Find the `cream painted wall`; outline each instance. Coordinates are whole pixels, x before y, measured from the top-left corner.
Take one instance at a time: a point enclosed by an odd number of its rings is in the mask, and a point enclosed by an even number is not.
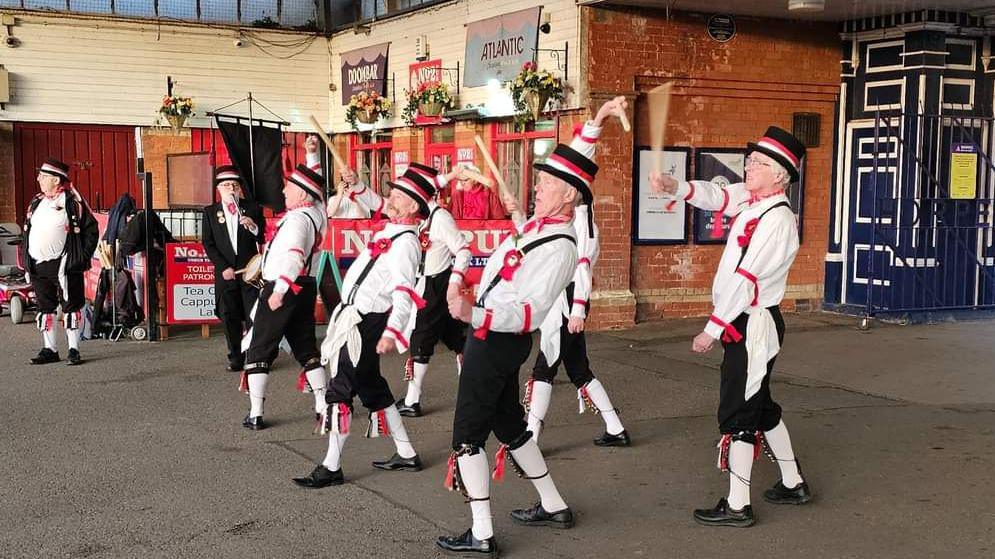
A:
[[[329,40],[318,36],[303,52],[284,60],[265,54],[248,39],[240,49],[233,45],[236,29],[102,19],[82,16],[71,17],[14,12],[18,22],[11,31],[21,44],[16,48],[0,48],[0,61],[10,73],[11,101],[0,114],[2,120],[152,126],[169,75],[178,83],[173,92],[194,98],[199,116],[190,124],[205,127],[209,121],[202,114],[245,97],[249,91],[274,112],[291,122],[294,129],[311,129],[306,119],[310,113],[320,118],[328,112]],[[295,41],[307,35],[251,30],[251,34],[270,41]],[[276,56],[286,56],[300,50],[270,46],[263,47]]]

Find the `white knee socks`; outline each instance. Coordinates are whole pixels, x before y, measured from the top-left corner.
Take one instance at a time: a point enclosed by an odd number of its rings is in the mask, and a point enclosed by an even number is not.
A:
[[[548,411],[551,399],[552,385],[545,381],[534,380],[532,383],[531,395],[527,417],[527,429],[532,432],[534,441],[538,441],[539,436],[543,425],[543,421]]]
[[[740,511],[745,506],[750,504],[750,480],[754,456],[754,445],[741,441],[733,440],[730,445],[728,463],[730,477],[728,501],[730,507]]]
[[[540,450],[535,440],[530,438],[525,444],[511,452],[517,464],[531,480],[539,495],[543,509],[550,513],[554,513],[566,509],[567,505],[556,488]]]
[[[405,399],[405,404],[411,406],[420,402],[420,397],[422,390],[422,384],[428,370],[428,363],[423,363],[413,362],[413,379],[408,382],[408,387]]]
[[[266,386],[268,382],[268,374],[261,373],[247,375],[249,391],[250,408],[249,417],[258,417],[263,415],[263,406],[265,398]]]
[[[327,389],[326,375],[324,367],[319,367],[305,372],[306,379],[312,390],[315,402],[315,412],[320,414],[328,407],[325,401],[326,387]]]
[[[398,455],[403,458],[411,458],[417,455],[405,430],[402,419],[395,405],[393,404],[384,409],[390,434],[395,444]]]
[[[613,435],[619,435],[624,429],[618,415],[607,394],[603,386],[598,379],[593,379],[585,386],[591,400],[598,409],[605,423],[607,433]]]
[[[67,329],[66,332],[69,349],[75,349],[78,351],[79,347],[80,335],[80,329]]]
[[[53,328],[42,332],[43,338],[44,347],[54,352],[57,351],[57,346],[55,333]]]
[[[469,499],[473,520],[472,530],[474,538],[482,540],[493,536],[493,527],[491,510],[489,498],[489,484],[490,480],[488,463],[486,453],[482,450],[472,455],[464,454],[457,457],[459,472]]]
[[[797,487],[803,480],[798,469],[788,431],[782,420],[775,428],[764,433],[764,435],[776,459],[781,472],[782,480],[782,484],[789,489]]]
[[[343,434],[333,432],[329,434],[329,443],[325,458],[321,464],[330,471],[338,471],[341,467],[341,452],[349,433]]]

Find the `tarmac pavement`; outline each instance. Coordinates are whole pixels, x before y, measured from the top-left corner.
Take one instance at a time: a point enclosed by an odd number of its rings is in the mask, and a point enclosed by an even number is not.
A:
[[[503,557],[656,557],[693,558],[784,556],[823,558],[995,557],[995,515],[992,465],[995,461],[995,321],[903,326],[877,324],[867,333],[856,330],[857,319],[821,313],[787,315],[788,334],[771,383],[816,500],[802,507],[769,505],[760,494],[780,478],[774,465],[762,457],[753,468],[753,503],[759,522],[750,529],[700,527],[691,519],[691,509],[713,505],[727,490],[727,477],[716,470],[716,420],[719,349],[703,356],[690,353],[690,339],[703,326],[700,319],[643,324],[631,330],[591,334],[589,339],[592,367],[607,389],[635,443],[631,448],[596,448],[590,442],[604,430],[598,415],[577,413],[576,392],[560,372],[541,444],[558,487],[578,516],[575,529],[530,528],[513,524],[507,513],[536,501],[532,485],[509,472],[503,484],[491,484],[496,533]],[[0,318],[0,372],[3,376],[0,430],[0,557],[213,557],[442,557],[433,547],[438,534],[463,532],[471,523],[462,496],[442,488],[450,442],[456,378],[452,353],[437,354],[426,382],[422,419],[405,419],[406,427],[427,468],[421,472],[381,472],[369,464],[394,452],[390,439],[363,439],[366,422],[358,413],[342,459],[347,485],[319,490],[300,490],[289,479],[308,473],[324,454],[328,439],[311,435],[313,397],[294,392],[298,367],[284,354],[272,374],[266,406],[270,429],[255,433],[240,428],[248,399],[237,391],[237,375],[224,371],[224,341],[218,336],[203,341],[193,330],[161,343],[89,341],[83,345],[84,366],[28,366],[41,338],[31,323],[16,325]],[[401,356],[385,358],[383,369],[397,396],[403,395]]]

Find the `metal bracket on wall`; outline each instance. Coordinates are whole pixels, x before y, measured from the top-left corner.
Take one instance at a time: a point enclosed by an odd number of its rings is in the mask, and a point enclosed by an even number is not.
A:
[[[568,58],[569,54],[569,42],[564,42],[564,49],[542,49],[534,48],[533,63],[534,61],[538,67],[538,54],[541,52],[546,52],[550,53],[550,57],[556,62],[557,69],[562,72],[564,81],[569,81],[569,62]]]
[[[444,77],[450,85],[454,86],[456,90],[456,94],[459,94],[460,90],[460,63],[458,60],[455,68],[440,68],[441,73],[440,80],[441,82]]]

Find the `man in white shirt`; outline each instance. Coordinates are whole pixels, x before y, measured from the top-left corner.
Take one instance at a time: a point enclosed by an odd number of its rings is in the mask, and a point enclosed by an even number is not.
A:
[[[600,414],[605,423],[605,432],[593,441],[596,446],[628,446],[631,441],[606,390],[590,369],[584,332],[593,280],[592,270],[599,256],[599,233],[593,219],[593,200],[584,200],[576,209],[575,225],[579,257],[571,283],[557,301],[540,328],[540,351],[527,387],[524,402],[528,416],[528,427],[537,441],[551,402],[553,381],[561,363],[577,389],[578,407],[580,413],[589,408]],[[612,103],[605,103],[593,121],[586,122],[575,134],[570,146],[592,160],[597,140],[600,135],[604,119],[613,114],[615,108]]]
[[[36,296],[38,311],[36,323],[43,336],[44,348],[30,360],[31,364],[46,364],[60,361],[55,336],[57,311],[61,305],[69,349],[67,365],[77,365],[83,362],[79,352],[80,332],[84,302],[84,274],[91,266],[92,257],[98,242],[98,226],[89,207],[70,181],[69,166],[59,160],[49,158],[38,168],[37,179],[40,191],[31,201],[27,210],[19,256]]]
[[[424,379],[436,344],[440,341],[456,354],[458,374],[462,358],[462,352],[466,339],[467,325],[451,316],[447,304],[447,294],[455,297],[466,284],[465,279],[471,256],[467,240],[462,234],[451,214],[433,198],[429,203],[429,215],[417,228],[422,253],[418,273],[418,290],[426,302],[426,306],[417,311],[410,336],[411,354],[405,365],[405,379],[408,383],[407,395],[396,403],[401,416],[418,417],[422,415],[420,403]],[[408,168],[423,176],[441,190],[457,175],[458,169],[442,176],[435,168],[412,162]]]
[[[770,127],[757,143],[748,143],[745,182],[724,187],[704,181],[683,182],[665,175],[650,175],[651,188],[700,208],[735,217],[713,284],[713,312],[703,331],[693,339],[692,350],[701,354],[710,350],[720,337],[724,351],[722,366],[718,420],[722,437],[719,447],[719,468],[730,473],[729,492],[714,508],[694,510],[694,519],[703,525],[746,527],[756,522],[749,496],[752,465],[761,448],[780,466],[782,479],[764,493],[764,499],[775,504],[802,504],[811,500],[811,493],[800,472],[779,405],[770,398],[770,376],[784,336],[784,323],[778,306],[785,293],[788,273],[799,247],[797,224],[784,190],[797,179],[806,148],[798,139],[780,128]]]
[[[263,421],[263,408],[270,367],[277,355],[280,340],[285,337],[295,358],[302,367],[297,386],[307,385],[314,394],[316,415],[324,410],[325,371],[321,365],[315,334],[314,310],[317,293],[316,282],[309,274],[311,263],[326,230],[322,177],[304,165],[299,165],[288,178],[283,191],[287,210],[278,223],[276,232],[264,251],[262,273],[264,283],[253,311],[252,325],[242,342],[246,361],[240,388],[248,393],[251,408],[243,423],[244,428],[259,430],[268,427]]]
[[[353,170],[348,168],[344,168],[339,170],[341,180],[334,195],[328,200],[326,209],[327,217],[341,219],[368,219],[372,217],[381,215],[383,211],[383,198],[361,181]],[[311,135],[305,141],[306,161],[309,168],[319,174],[324,175],[318,151],[319,142],[317,136]]]
[[[507,456],[521,476],[531,480],[541,499],[534,507],[512,511],[511,516],[518,524],[572,528],[575,518],[551,479],[542,453],[527,426],[520,399],[518,373],[531,351],[531,333],[541,324],[574,275],[578,260],[573,222],[576,206],[592,198],[590,187],[598,168],[594,162],[569,146],[560,143],[543,164],[536,166],[539,171],[535,194],[534,219],[516,225],[516,230],[491,255],[483,272],[476,303],[460,295],[448,301],[452,316],[470,324],[474,331],[464,347],[464,366],[459,382],[451,455],[447,471],[446,487],[463,491],[471,508],[473,524],[463,535],[438,537],[437,546],[448,552],[480,555],[497,554],[489,498],[490,474],[483,446],[492,431],[501,444],[496,456],[495,480],[503,477]],[[626,107],[623,97],[611,101],[616,111]]]
[[[420,471],[422,464],[409,439],[389,386],[380,371],[380,356],[396,349],[401,352],[408,350],[409,343],[403,333],[414,307],[423,307],[425,303],[415,290],[417,269],[421,253],[417,233],[418,223],[429,215],[428,204],[435,192],[434,184],[410,169],[391,184],[391,190],[385,206],[390,221],[378,232],[349,268],[343,280],[341,302],[334,309],[321,350],[322,361],[329,369],[331,377],[326,396],[327,407],[323,412],[322,432],[329,431],[329,446],[325,457],[308,476],[292,479],[299,487],[320,488],[344,483],[341,460],[342,449],[351,431],[354,398],[357,394],[370,415],[366,437],[391,436],[395,445],[396,453],[387,460],[372,462],[375,469]]]

